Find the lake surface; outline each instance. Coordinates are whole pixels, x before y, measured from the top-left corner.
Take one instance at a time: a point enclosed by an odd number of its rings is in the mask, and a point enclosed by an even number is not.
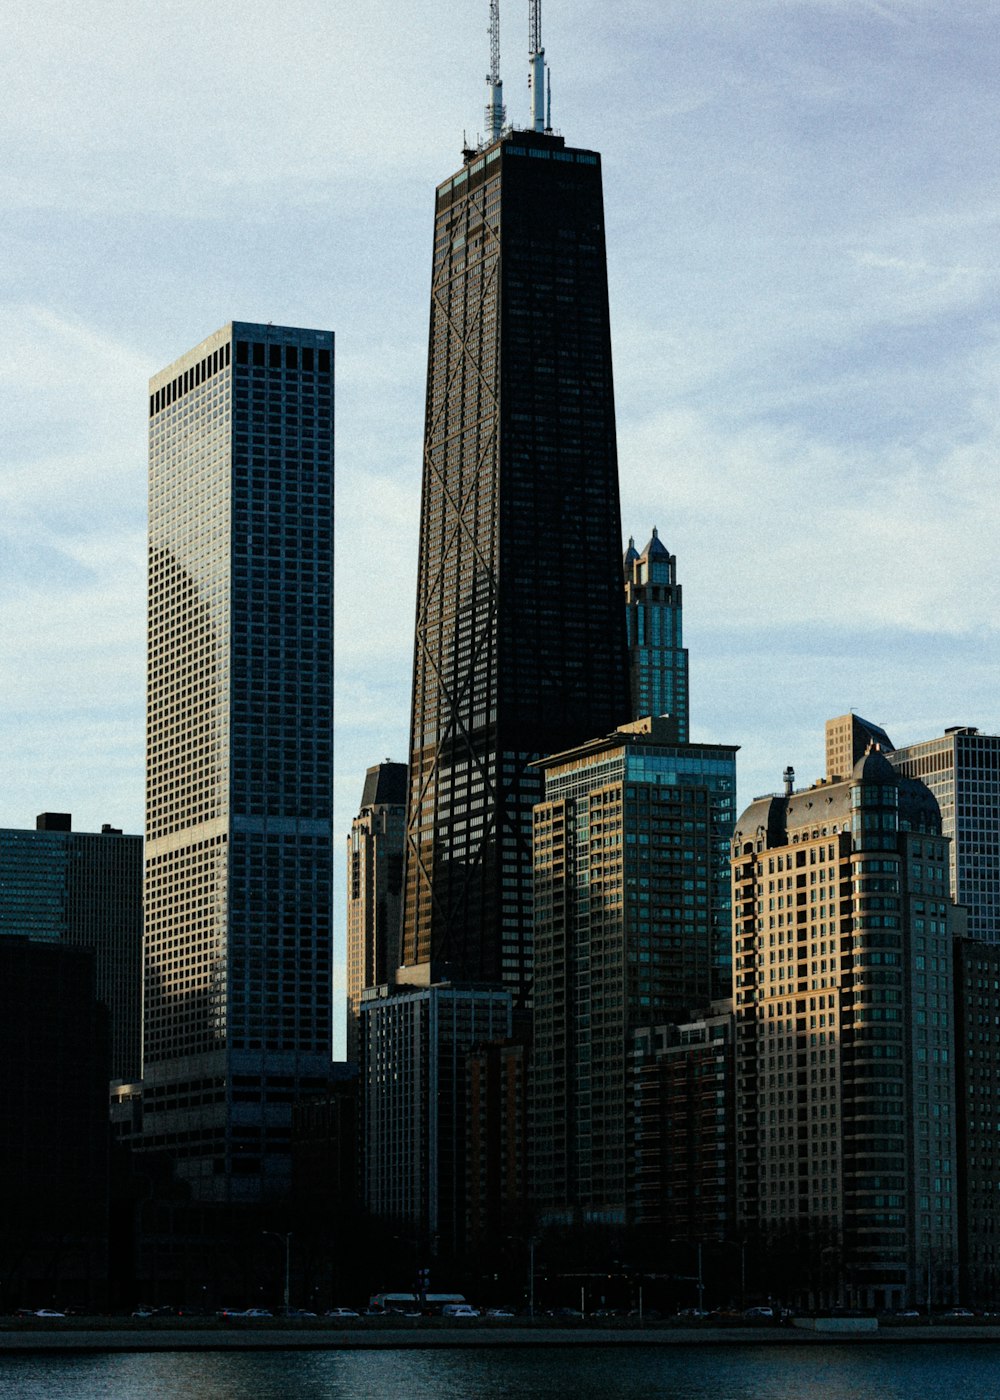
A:
[[[956,1400],[989,1400],[1000,1395],[1000,1344],[877,1344],[839,1346],[728,1347],[601,1348],[337,1352],[197,1353],[0,1357],[0,1396],[5,1400],[245,1400],[478,1400],[693,1400]]]

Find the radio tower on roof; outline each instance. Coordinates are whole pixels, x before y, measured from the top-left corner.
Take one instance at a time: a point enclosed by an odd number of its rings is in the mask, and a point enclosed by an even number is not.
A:
[[[499,0],[490,0],[490,71],[487,76],[488,97],[485,116],[487,145],[501,138],[504,126],[506,114],[503,102],[502,83],[500,76],[499,13]]]
[[[541,40],[541,0],[529,0],[529,61],[530,129],[540,132],[546,131],[545,53]]]

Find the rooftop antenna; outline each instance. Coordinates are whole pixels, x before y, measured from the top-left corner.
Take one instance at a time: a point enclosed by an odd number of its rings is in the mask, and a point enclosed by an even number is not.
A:
[[[489,25],[490,45],[490,71],[487,76],[487,103],[485,111],[485,125],[487,142],[492,143],[501,137],[505,123],[506,114],[503,102],[502,83],[499,72],[500,62],[499,21],[499,0],[490,0],[490,21]]]
[[[529,84],[530,106],[530,129],[541,133],[546,129],[545,98],[545,56],[541,41],[541,0],[529,0]]]
[[[547,95],[546,132],[551,133],[552,129],[551,108],[551,68],[547,67],[546,71],[547,89]]]

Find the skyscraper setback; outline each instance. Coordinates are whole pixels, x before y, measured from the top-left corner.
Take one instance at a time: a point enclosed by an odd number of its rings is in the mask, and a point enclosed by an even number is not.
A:
[[[452,980],[505,985],[524,1003],[530,987],[532,910],[531,809],[542,793],[534,759],[611,731],[630,714],[621,572],[619,500],[600,156],[541,129],[507,132],[478,151],[466,151],[463,167],[437,189],[428,366],[405,869],[402,981]]]
[[[147,1146],[170,1152],[199,1200],[252,1201],[278,1193],[288,1185],[291,1101],[300,1090],[325,1087],[331,1056],[333,336],[328,332],[232,322],[150,381],[150,498],[144,1071]]]

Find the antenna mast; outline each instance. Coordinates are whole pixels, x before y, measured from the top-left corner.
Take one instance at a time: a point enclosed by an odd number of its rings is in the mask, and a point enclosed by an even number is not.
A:
[[[485,123],[487,144],[499,139],[503,131],[506,114],[503,103],[502,82],[499,71],[500,63],[499,20],[499,0],[490,0],[489,8],[490,12],[489,33],[490,37],[490,71],[487,77],[487,103],[485,113]]]
[[[546,130],[545,75],[545,56],[541,41],[541,0],[529,0],[529,84],[530,106],[530,129],[540,132]]]

